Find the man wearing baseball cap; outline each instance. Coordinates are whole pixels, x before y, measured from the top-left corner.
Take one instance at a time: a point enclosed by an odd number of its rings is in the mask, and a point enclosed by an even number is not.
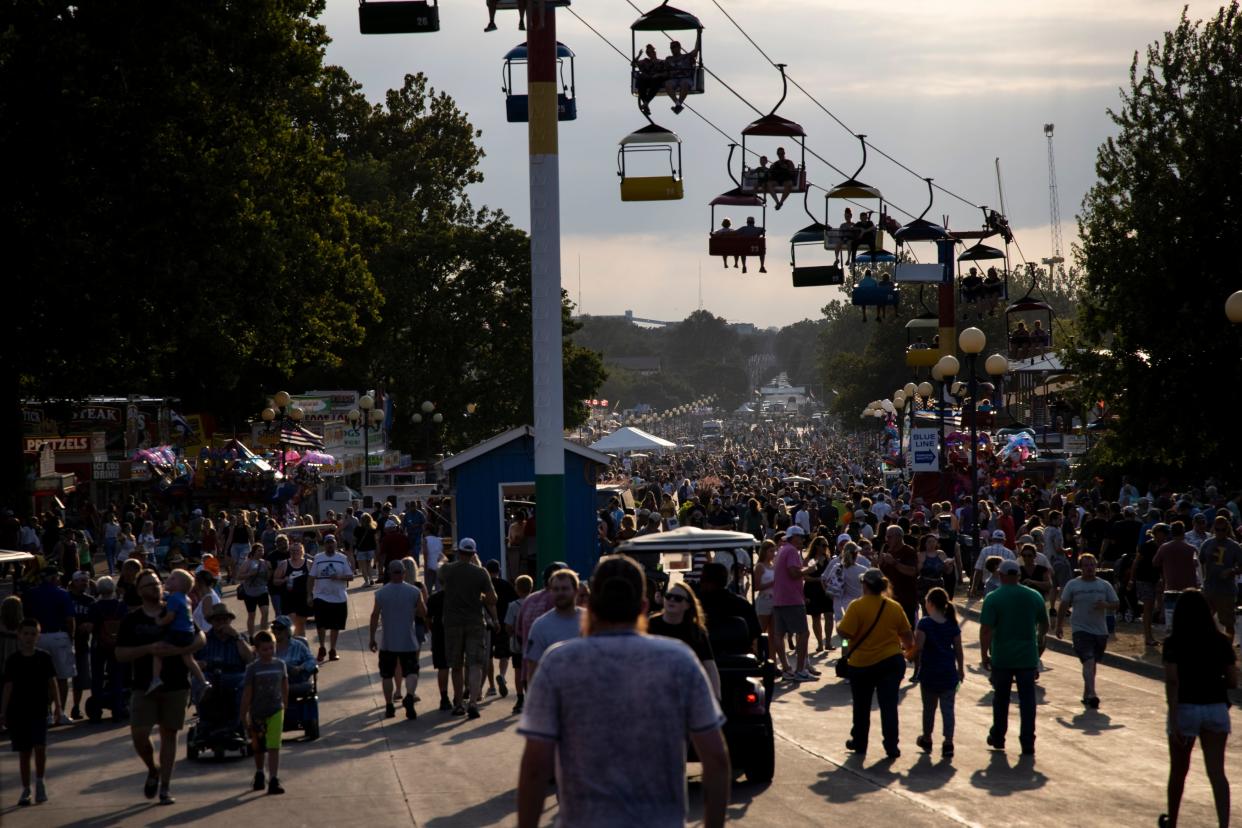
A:
[[[1035,590],[1020,584],[1021,567],[1014,559],[1002,561],[998,571],[1002,584],[984,599],[980,617],[980,644],[983,668],[990,670],[993,689],[993,724],[986,743],[996,750],[1004,750],[1012,683],[1017,682],[1020,714],[1020,742],[1023,755],[1033,755],[1035,751],[1035,728],[1036,710],[1035,683],[1041,646],[1048,629],[1048,616],[1043,596]]]
[[[445,594],[443,615],[446,653],[451,671],[454,699],[453,715],[467,714],[470,719],[478,719],[480,714],[476,705],[481,696],[482,674],[488,658],[483,614],[486,609],[494,627],[498,625],[495,615],[496,595],[490,576],[483,567],[474,562],[478,547],[473,539],[466,537],[458,542],[455,561],[441,565],[438,576],[441,589]],[[467,695],[463,698],[463,680],[467,685]],[[463,678],[463,667],[468,674]]]
[[[801,549],[806,545],[807,535],[801,526],[793,524],[786,530],[785,541],[781,546],[774,561],[775,581],[773,588],[773,613],[775,632],[775,647],[777,659],[783,666],[783,677],[789,681],[809,681],[817,677],[818,672],[808,667],[807,654],[809,633],[803,585],[807,575],[812,573],[814,566],[804,565]],[[797,661],[795,670],[790,668],[785,651],[785,637],[788,633],[795,636]]]
[[[975,561],[973,577],[971,587],[971,595],[976,596],[982,587],[985,562],[989,557],[996,556],[1009,561],[1018,561],[1015,553],[1005,545],[1006,534],[1002,529],[996,529],[991,534],[991,543],[983,548]]]

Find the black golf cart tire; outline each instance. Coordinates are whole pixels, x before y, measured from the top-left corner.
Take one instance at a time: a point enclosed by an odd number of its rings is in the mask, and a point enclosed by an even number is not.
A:
[[[767,784],[774,778],[775,760],[774,734],[769,730],[767,739],[755,746],[755,752],[749,757],[749,761],[745,768],[745,774],[748,782],[754,784]]]

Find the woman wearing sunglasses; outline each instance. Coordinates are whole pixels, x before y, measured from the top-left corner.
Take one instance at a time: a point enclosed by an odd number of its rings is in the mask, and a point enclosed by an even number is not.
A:
[[[670,586],[664,597],[664,611],[653,615],[648,620],[648,633],[681,640],[693,650],[703,666],[716,697],[720,698],[720,679],[705,625],[705,615],[697,598],[691,587],[683,582]]]

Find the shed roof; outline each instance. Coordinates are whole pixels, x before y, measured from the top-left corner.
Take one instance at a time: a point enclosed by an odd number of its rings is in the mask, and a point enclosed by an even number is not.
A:
[[[464,451],[446,458],[439,464],[442,471],[446,472],[471,461],[522,437],[534,437],[533,426],[523,425],[497,435]],[[568,440],[563,440],[564,449],[579,455],[595,463],[606,466],[610,462],[607,455],[590,449]]]

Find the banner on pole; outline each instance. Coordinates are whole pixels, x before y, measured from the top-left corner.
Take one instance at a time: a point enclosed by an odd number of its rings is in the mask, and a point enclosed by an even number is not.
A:
[[[939,449],[938,442],[938,434],[936,429],[917,428],[912,431],[910,440],[911,468],[913,472],[921,472],[938,471],[939,467],[938,456]]]

